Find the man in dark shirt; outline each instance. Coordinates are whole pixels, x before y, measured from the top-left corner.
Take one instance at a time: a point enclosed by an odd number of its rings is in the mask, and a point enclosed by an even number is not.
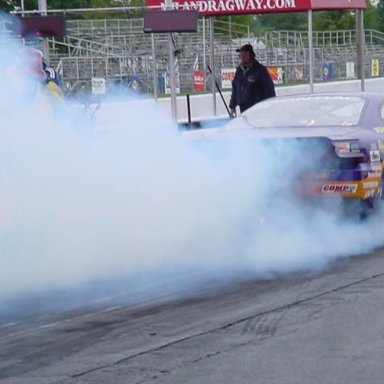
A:
[[[241,112],[243,112],[257,103],[266,99],[276,96],[273,82],[268,72],[267,68],[256,60],[254,51],[252,45],[246,44],[236,51],[239,52],[241,63],[238,67],[232,84],[232,93],[230,103],[229,105],[232,116],[236,116],[236,107],[238,106]]]

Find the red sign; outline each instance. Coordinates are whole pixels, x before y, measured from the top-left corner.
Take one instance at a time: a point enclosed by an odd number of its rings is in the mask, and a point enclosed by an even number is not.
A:
[[[205,91],[205,82],[204,71],[194,71],[193,74],[193,86],[194,90],[199,91]]]
[[[230,68],[228,69],[222,69],[221,72],[221,84],[223,89],[228,89],[232,87],[232,82],[235,76],[236,72],[236,68]]]
[[[198,10],[200,16],[206,16],[232,14],[272,13],[285,12],[306,11],[320,9],[361,9],[366,8],[366,0],[174,0],[172,4],[172,9],[181,10]],[[147,7],[154,9],[165,11],[167,9],[165,0],[147,0]]]

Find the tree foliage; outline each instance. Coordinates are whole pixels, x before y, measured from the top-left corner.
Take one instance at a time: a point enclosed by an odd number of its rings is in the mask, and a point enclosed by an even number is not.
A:
[[[377,8],[376,15],[376,28],[381,31],[384,32],[384,0],[378,0],[376,8]]]
[[[4,0],[0,0],[0,10],[5,11],[9,11],[13,9],[13,4],[12,4],[13,2],[12,1]]]
[[[307,18],[306,13],[279,13],[274,14],[265,14],[256,16],[254,25],[253,26],[254,32],[264,32],[278,30],[303,30],[307,28]]]
[[[130,6],[144,6],[144,0],[48,0],[48,9],[67,9],[94,8]],[[67,18],[108,18],[112,17],[117,18],[138,17],[138,15],[133,15],[126,12],[88,12],[90,13],[67,14]],[[6,12],[20,8],[21,0],[0,0],[0,10],[6,11]],[[38,0],[24,0],[25,10],[36,10],[38,7]]]
[[[307,17],[306,13],[299,12],[297,13],[267,14],[259,15],[250,15],[232,16],[232,20],[234,24],[233,35],[240,34],[244,31],[244,28],[237,28],[235,23],[249,25],[252,31],[256,33],[261,33],[266,31],[281,30],[303,30],[307,29]],[[354,11],[320,11],[314,13],[314,29],[319,30],[330,30],[351,29],[355,28],[355,16]],[[102,7],[133,6],[143,6],[146,0],[48,0],[48,7],[51,9],[60,9]],[[365,12],[365,27],[384,31],[384,0],[367,0],[367,8]],[[117,18],[138,17],[143,14],[135,14],[124,12],[91,12],[68,15],[66,16],[70,18],[107,18],[112,17]],[[0,10],[6,11],[10,11],[20,7],[21,0],[0,0]],[[26,10],[33,10],[37,8],[38,0],[24,0]]]
[[[306,30],[308,25],[307,22],[307,13],[293,13],[269,14],[257,15],[254,22],[253,27],[254,32],[261,32],[277,30]],[[337,10],[335,11],[322,11],[314,12],[313,16],[314,30],[331,30],[354,29],[356,24],[355,11],[347,10]],[[378,29],[384,31],[384,0],[374,1],[367,0],[367,7],[364,19],[366,28]]]

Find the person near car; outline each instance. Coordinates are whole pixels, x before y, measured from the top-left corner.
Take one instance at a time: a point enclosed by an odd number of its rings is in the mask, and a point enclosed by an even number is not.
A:
[[[276,96],[274,84],[266,67],[256,60],[256,56],[251,44],[246,44],[237,50],[241,62],[236,71],[234,79],[232,83],[232,92],[229,106],[232,117],[236,116],[236,108],[238,107],[241,113],[258,103],[269,98]]]
[[[62,82],[60,75],[48,65],[44,59],[43,54],[40,50],[29,47],[23,48],[22,57],[22,62],[24,73],[28,78],[35,81],[35,85],[40,86],[44,94],[45,94],[53,100],[60,101],[64,99],[64,95],[63,91]]]

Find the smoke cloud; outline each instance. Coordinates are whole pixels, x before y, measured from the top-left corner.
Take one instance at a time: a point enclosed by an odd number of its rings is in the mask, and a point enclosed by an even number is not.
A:
[[[165,113],[149,100],[133,100],[126,102],[105,103],[96,114],[95,123],[88,120],[82,107],[68,103],[54,107],[22,69],[18,44],[1,35],[0,54],[0,249],[0,309],[12,312],[12,301],[26,295],[70,289],[74,300],[82,301],[87,295],[81,290],[90,283],[94,298],[118,286],[128,290],[126,294],[132,301],[163,291],[176,293],[186,288],[191,292],[212,279],[224,282],[239,278],[270,278],[277,274],[308,270],[321,270],[338,258],[368,252],[383,243],[384,235],[378,223],[379,215],[365,222],[342,220],[334,209],[320,209],[306,204],[290,190],[291,182],[302,169],[303,160],[299,148],[294,144],[284,161],[262,145],[243,140],[193,140],[181,135]]]

